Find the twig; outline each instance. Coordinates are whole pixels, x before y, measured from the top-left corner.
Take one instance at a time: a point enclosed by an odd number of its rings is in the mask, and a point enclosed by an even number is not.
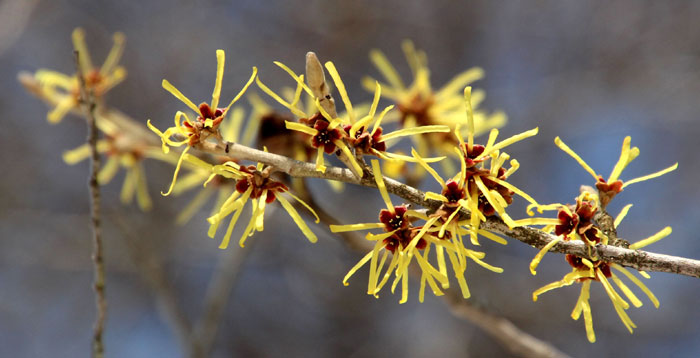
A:
[[[563,358],[568,356],[553,346],[532,336],[520,329],[507,319],[497,316],[464,300],[460,294],[453,290],[447,290],[444,297],[454,315],[470,321],[482,329],[512,353],[521,357],[534,358]]]
[[[95,274],[94,281],[94,287],[96,298],[97,314],[93,330],[92,353],[93,358],[102,358],[104,354],[103,334],[107,311],[107,304],[105,294],[105,271],[103,255],[103,247],[100,223],[100,192],[97,177],[100,166],[100,156],[97,149],[98,130],[94,113],[96,106],[92,90],[87,88],[80,64],[79,51],[74,51],[75,62],[80,90],[80,103],[83,105],[88,127],[88,136],[87,140],[91,149],[91,170],[88,183],[91,197],[91,212],[94,248],[93,257]]]
[[[215,143],[205,142],[196,146],[199,150],[237,160],[246,160],[263,163],[272,167],[293,177],[312,177],[339,181],[371,187],[377,187],[371,176],[359,179],[348,169],[328,166],[325,172],[317,171],[313,163],[303,162],[279,155],[262,151],[230,142]],[[675,273],[700,278],[700,261],[692,259],[623,248],[609,245],[597,245],[594,254],[606,261],[644,271]],[[505,235],[540,249],[556,237],[550,234],[531,227],[522,227],[510,228],[497,217],[489,217],[486,222],[481,223],[481,228]],[[425,193],[420,190],[392,179],[384,177],[388,191],[412,203],[434,210],[438,209],[441,203],[437,201],[424,199]],[[549,252],[567,253],[588,258],[589,254],[583,242],[573,241],[560,241]],[[462,217],[468,217],[468,212],[463,210]]]

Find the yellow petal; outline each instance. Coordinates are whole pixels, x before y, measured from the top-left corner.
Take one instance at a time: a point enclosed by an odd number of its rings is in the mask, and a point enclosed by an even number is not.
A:
[[[242,210],[250,195],[252,191],[252,187],[243,193],[241,197],[236,200],[237,205],[235,212],[230,221],[225,234],[219,247],[221,249],[227,249],[233,229],[235,225],[243,210]],[[214,237],[218,223],[210,225],[209,236]]]
[[[216,50],[217,64],[217,68],[215,80],[215,84],[212,96],[211,104],[211,108],[215,111],[218,107],[221,92],[222,82],[224,72],[225,58],[225,52],[220,49]]]
[[[561,241],[562,237],[561,236],[557,236],[556,238],[552,240],[543,247],[533,259],[530,264],[530,271],[532,275],[536,275],[536,269],[545,254],[555,245],[560,241]]]
[[[614,167],[608,180],[608,182],[612,182],[616,181],[619,177],[624,168],[628,165],[629,161],[628,161],[630,150],[630,146],[631,138],[632,137],[628,136],[624,138],[620,156],[618,161]]]
[[[474,144],[474,138],[473,140],[475,129],[474,123],[473,112],[471,102],[471,96],[472,88],[469,86],[464,88],[464,100],[466,104],[466,111],[468,123],[467,129],[468,131],[468,148],[472,148]]]
[[[389,105],[381,112],[374,125],[372,130],[371,135],[374,135],[378,128],[380,128],[380,125],[386,114],[394,108],[394,105]]]
[[[261,82],[257,76],[255,79],[256,83],[260,89],[288,109],[295,115],[300,118],[304,118],[308,117],[307,114],[300,110],[296,107],[287,102],[274,92]]]
[[[227,106],[224,112],[227,112],[232,106],[235,103],[240,99],[250,86],[252,84],[253,80],[257,79],[257,67],[253,67],[252,69],[252,73],[249,79],[243,87],[239,92]]]
[[[172,191],[176,181],[183,159],[183,158],[188,151],[189,151],[190,147],[188,145],[183,151],[177,163],[173,176],[173,178],[168,191],[166,193],[160,192],[164,196],[169,196]]]
[[[459,93],[465,86],[484,77],[484,70],[478,67],[474,67],[463,72],[457,75],[438,91],[435,95],[438,98],[449,96],[455,93]]]
[[[315,129],[307,126],[301,123],[286,121],[285,120],[285,125],[287,129],[298,131],[312,136],[318,134],[318,130]]]
[[[390,198],[381,172],[380,167],[378,160],[375,159],[371,160],[371,164],[375,181],[388,210],[392,212],[395,210]]]
[[[663,229],[655,234],[645,239],[636,242],[630,245],[628,249],[634,250],[639,249],[654,243],[666,237],[672,233],[672,229],[669,225]]]
[[[277,199],[297,225],[310,242],[314,243],[318,241],[317,237],[309,228],[293,206],[293,205],[288,202],[283,196],[278,196]]]
[[[560,224],[560,223],[559,219],[553,218],[527,218],[523,219],[515,220],[514,222],[517,226],[534,225],[556,225]]]
[[[372,251],[368,253],[352,268],[350,270],[345,276],[343,280],[343,284],[346,286],[350,284],[347,282],[351,276],[365,264],[369,261],[372,256],[373,252]]]
[[[612,274],[612,278],[618,287],[622,290],[625,295],[636,308],[641,307],[642,303],[630,289],[614,274]]]
[[[644,181],[658,177],[674,170],[678,168],[678,163],[675,163],[675,164],[669,167],[654,173],[626,181],[623,182],[623,188],[632,184]]]
[[[400,77],[395,69],[381,51],[375,49],[370,51],[370,58],[373,63],[382,74],[390,85],[396,89],[402,90],[406,88],[405,87]]]
[[[538,132],[538,127],[510,137],[500,142],[495,144],[489,148],[486,149],[482,154],[477,157],[482,158],[492,153],[497,150],[499,150],[519,141],[523,140],[529,137],[536,135]]]
[[[125,37],[123,33],[118,32],[113,35],[113,40],[114,44],[100,70],[100,75],[105,76],[112,72],[122,55],[123,49],[124,49]]]
[[[416,151],[413,147],[411,151],[411,152],[413,156],[420,165],[433,176],[438,183],[443,187],[446,185],[444,180],[440,177],[436,171],[428,165]]]
[[[309,96],[314,97],[314,95],[310,88],[304,83],[303,79],[303,75],[298,75],[287,66],[286,65],[282,63],[277,61],[273,61],[274,64],[281,68],[285,71],[293,78],[297,81],[298,84]]]
[[[593,176],[594,180],[598,181],[598,176],[592,168],[576,153],[570,148],[557,136],[555,139],[555,144],[562,150],[573,158],[589,173]]]
[[[314,217],[315,219],[315,223],[319,223],[320,222],[320,218],[310,205],[289,191],[285,192],[298,202],[304,206]]]
[[[352,105],[349,98],[344,84],[337,70],[332,62],[329,61],[325,63],[325,66],[333,80],[335,84],[337,89],[340,94],[345,106],[345,108],[351,123],[355,123],[355,115],[353,111]]]
[[[385,224],[379,223],[363,223],[359,224],[339,225],[330,225],[330,229],[333,233],[353,231],[374,229],[383,228]]]
[[[634,204],[629,204],[625,206],[615,218],[614,223],[614,227],[617,228],[620,223],[625,217],[632,206]]]
[[[629,272],[628,270],[621,266],[616,264],[611,264],[610,266],[620,272],[624,274],[627,278],[638,286],[648,297],[657,309],[659,307],[660,303],[654,294],[650,291],[646,285],[636,277]]]
[[[419,134],[430,133],[449,132],[450,130],[449,126],[439,125],[428,125],[412,128],[406,128],[394,131],[387,134],[381,136],[382,141],[388,141],[392,139],[401,137],[406,136],[410,136]]]
[[[173,95],[184,103],[196,113],[201,114],[199,108],[190,100],[169,82],[165,78],[162,81],[162,87]]]
[[[76,28],[72,33],[72,39],[75,51],[79,51],[80,65],[83,73],[86,73],[93,69],[93,65],[91,60],[90,55],[85,42],[85,31],[81,28]]]

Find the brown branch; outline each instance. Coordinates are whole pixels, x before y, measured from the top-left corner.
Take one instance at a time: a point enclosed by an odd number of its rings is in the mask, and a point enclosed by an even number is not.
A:
[[[313,163],[303,162],[279,155],[262,151],[230,142],[213,143],[208,141],[200,144],[196,148],[202,151],[239,160],[246,160],[263,163],[289,175],[293,177],[312,177],[339,181],[371,187],[376,187],[374,180],[369,177],[359,179],[348,169],[328,166],[325,172],[317,171]],[[594,254],[606,261],[644,271],[675,273],[700,278],[700,261],[692,259],[623,248],[609,245],[596,245]],[[510,228],[497,217],[489,217],[486,222],[481,223],[481,228],[505,235],[540,249],[556,237],[537,229],[529,227],[522,227]],[[412,203],[434,210],[438,209],[441,204],[438,200],[424,200],[425,192],[392,179],[384,177],[388,191]],[[584,257],[589,255],[583,243],[576,241],[561,241],[552,248],[550,252],[566,253]],[[463,210],[463,217],[469,217],[468,212]]]
[[[468,320],[486,332],[508,350],[512,353],[521,357],[536,358],[563,358],[569,356],[551,345],[525,332],[506,319],[495,315],[470,303],[462,298],[461,294],[453,290],[447,290],[444,298],[453,314],[458,317]]]
[[[95,110],[96,106],[92,90],[86,86],[85,80],[81,69],[79,51],[74,51],[75,62],[80,91],[80,103],[83,105],[88,128],[88,136],[87,140],[91,149],[91,170],[88,183],[91,197],[91,211],[94,251],[92,256],[95,270],[94,287],[96,298],[97,314],[93,330],[92,349],[92,357],[99,358],[104,356],[103,334],[107,311],[107,304],[105,294],[105,271],[103,255],[103,247],[100,223],[100,192],[97,177],[100,167],[100,157],[97,147],[98,131],[95,116]]]

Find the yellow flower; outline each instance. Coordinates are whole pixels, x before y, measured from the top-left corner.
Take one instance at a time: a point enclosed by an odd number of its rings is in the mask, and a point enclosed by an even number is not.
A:
[[[599,281],[612,302],[616,312],[627,329],[632,333],[636,326],[625,311],[630,307],[628,302],[617,292],[608,279],[612,280],[623,293],[626,298],[636,307],[641,307],[642,303],[632,291],[611,269],[620,272],[641,289],[648,297],[655,307],[659,308],[659,301],[649,289],[636,277],[623,267],[617,264],[600,261],[594,261],[567,254],[565,259],[573,267],[572,271],[561,280],[550,283],[533,292],[533,301],[537,301],[539,295],[553,289],[570,285],[577,281],[582,284],[580,295],[570,317],[577,321],[583,312],[587,336],[588,340],[592,343],[596,341],[593,325],[589,299],[591,281]],[[650,278],[646,273],[640,272],[644,278]]]
[[[118,133],[107,134],[105,139],[98,141],[97,148],[100,153],[105,153],[108,159],[99,172],[97,178],[99,184],[104,185],[110,182],[122,166],[127,172],[122,187],[120,198],[123,204],[127,204],[132,202],[135,195],[139,206],[143,210],[149,210],[152,206],[152,202],[148,193],[146,175],[142,162],[146,157],[153,157],[152,149],[147,145],[134,141],[134,137]],[[73,165],[89,157],[91,152],[90,147],[87,143],[63,153],[63,159],[68,164]]]
[[[391,288],[392,294],[400,281],[402,285],[402,294],[400,303],[406,302],[408,295],[408,268],[414,257],[422,273],[418,300],[423,303],[426,283],[437,297],[443,294],[442,289],[450,288],[447,273],[447,264],[448,260],[452,267],[464,298],[469,298],[470,294],[465,277],[467,263],[466,258],[470,258],[480,265],[495,272],[502,272],[502,269],[483,263],[484,253],[466,249],[463,244],[462,237],[468,231],[460,228],[454,231],[454,235],[436,236],[441,227],[435,223],[441,218],[437,216],[429,217],[404,205],[394,206],[389,197],[377,160],[371,160],[374,178],[387,208],[380,211],[379,222],[345,225],[330,225],[331,232],[340,232],[375,229],[383,229],[385,233],[377,234],[367,233],[366,240],[375,241],[373,250],[364,256],[345,276],[343,282],[346,286],[350,277],[369,262],[370,268],[367,293],[376,297],[380,291],[388,282],[393,272],[394,278]],[[438,268],[429,262],[433,244]],[[415,226],[414,222],[419,220],[426,221],[422,226]],[[393,256],[386,266],[389,255]]]
[[[643,304],[630,289],[611,269],[620,272],[636,285],[647,295],[654,306],[658,308],[659,302],[650,290],[637,278],[622,266],[597,259],[591,260],[573,255],[567,254],[565,259],[574,269],[561,280],[551,283],[533,292],[533,300],[536,301],[539,295],[550,290],[578,282],[582,284],[580,295],[571,316],[576,321],[583,312],[588,340],[592,343],[595,341],[589,298],[591,281],[596,281],[600,282],[611,300],[618,315],[631,334],[636,327],[625,311],[629,308],[629,303],[622,298],[609,281],[611,279],[635,307],[639,307]],[[558,206],[558,219],[536,218],[526,220],[532,225],[546,225],[545,231],[555,231],[557,238],[543,247],[531,262],[530,267],[532,275],[536,274],[535,270],[545,253],[549,251],[556,243],[562,240],[581,240],[588,245],[592,246],[598,243],[607,244],[608,238],[593,219],[598,208],[596,202],[598,197],[593,193],[585,191],[577,198],[577,205],[572,207],[555,204],[540,207],[549,210],[553,210]],[[630,245],[630,249],[639,249],[667,237],[672,231],[670,227],[666,227],[654,235]],[[629,210],[632,205],[626,205],[616,217],[613,224],[616,229]],[[643,277],[650,278],[644,271],[638,271]]]
[[[453,151],[458,157],[461,164],[461,170],[452,178],[446,181],[422,159],[416,150],[412,151],[413,156],[417,158],[420,165],[436,179],[443,189],[440,194],[430,192],[426,193],[426,198],[443,202],[441,214],[443,223],[441,230],[441,235],[452,222],[454,218],[462,208],[469,210],[472,215],[469,222],[471,227],[470,234],[472,243],[478,246],[477,234],[482,232],[476,229],[481,221],[485,221],[487,216],[491,216],[497,213],[509,227],[519,226],[505,211],[506,207],[512,203],[512,195],[517,194],[532,203],[537,204],[533,198],[521,190],[506,181],[519,167],[519,163],[514,159],[510,161],[511,166],[507,171],[503,166],[510,156],[500,150],[513,143],[537,134],[537,128],[513,136],[497,143],[498,129],[492,129],[486,146],[474,144],[474,126],[473,113],[471,105],[471,87],[466,87],[464,100],[467,105],[467,143],[462,138],[460,125],[457,125],[454,132],[459,144]],[[485,166],[490,160],[490,167]]]
[[[298,75],[282,63],[275,62],[275,64],[286,71],[297,83],[295,94],[290,103],[285,100],[256,78],[256,82],[260,89],[292,112],[301,122],[292,122],[286,121],[286,128],[309,135],[311,140],[311,146],[316,148],[316,169],[324,173],[326,168],[323,153],[333,154],[338,148],[350,162],[350,167],[357,175],[362,176],[363,170],[343,139],[347,137],[342,129],[343,119],[332,117],[320,104],[321,99],[315,98],[317,113],[307,112],[297,107],[303,91],[314,99],[312,91],[304,83],[304,75]],[[336,82],[346,107],[349,118],[354,118],[352,106],[341,82]]]
[[[168,91],[194,111],[198,115],[193,122],[185,112],[177,111],[174,118],[174,127],[169,128],[162,132],[151,124],[149,119],[146,125],[161,138],[163,152],[168,154],[170,146],[179,147],[185,144],[189,145],[183,151],[176,167],[169,190],[162,195],[169,195],[172,191],[184,157],[188,150],[211,137],[221,140],[219,127],[224,117],[233,104],[243,95],[257,74],[257,68],[253,66],[253,72],[250,78],[241,90],[227,106],[222,108],[218,107],[220,98],[225,60],[225,54],[223,50],[217,50],[217,73],[211,102],[208,104],[204,102],[197,106],[164,78],[162,87]],[[171,136],[180,136],[181,138],[172,139]]]
[[[313,209],[307,204],[290,192],[286,185],[270,177],[271,167],[263,168],[262,164],[255,166],[241,166],[232,162],[227,162],[221,165],[212,166],[212,177],[218,175],[236,180],[235,190],[227,200],[222,204],[217,213],[207,219],[210,224],[208,235],[213,238],[221,222],[230,215],[232,216],[223,239],[219,247],[223,250],[228,246],[233,229],[246,204],[251,201],[252,207],[252,215],[239,241],[240,246],[243,247],[246,239],[257,231],[264,231],[264,216],[266,206],[277,200],[288,213],[309,241],[313,243],[317,242],[317,237],[309,228],[294,207],[283,195],[288,195],[304,206],[314,215],[317,224],[320,220]]]
[[[178,224],[183,225],[189,221],[206,203],[216,193],[215,203],[210,216],[215,214],[235,189],[236,180],[219,175],[211,178],[211,165],[198,165],[186,160],[182,163],[189,168],[190,172],[179,179],[173,188],[172,195],[178,196],[206,182],[208,184],[202,188],[181,211],[175,220]],[[221,135],[224,140],[249,146],[253,145],[255,132],[260,123],[260,115],[255,109],[249,116],[246,126],[242,129],[242,124],[246,112],[240,107],[232,107],[230,113],[220,126]],[[227,159],[220,159],[221,163],[225,163]]]
[[[292,111],[299,119],[300,123],[287,122],[287,128],[311,135],[311,146],[317,149],[316,163],[318,171],[325,171],[323,152],[329,154],[335,152],[338,147],[350,160],[352,168],[358,174],[362,174],[362,168],[357,164],[353,154],[348,147],[352,147],[357,155],[369,154],[374,155],[386,160],[402,161],[413,161],[412,157],[386,151],[388,147],[387,142],[397,138],[427,133],[448,132],[450,127],[443,125],[435,125],[401,129],[388,133],[383,133],[381,123],[385,115],[395,106],[388,106],[377,116],[378,102],[381,96],[381,86],[375,82],[375,96],[366,116],[359,119],[346,90],[345,86],[334,64],[329,61],[325,65],[339,92],[345,106],[346,112],[341,116],[334,116],[326,111],[321,104],[321,100],[329,100],[314,97],[312,92],[304,83],[304,75],[298,75],[286,66],[278,62],[274,62],[286,71],[297,83],[297,88],[291,102],[286,101],[272,91],[258,80],[261,89],[280,103]],[[317,102],[316,108],[304,111],[298,107],[303,89]],[[429,158],[428,161],[437,161],[444,158]]]
[[[411,128],[416,126],[435,125],[446,125],[453,129],[459,124],[465,124],[462,109],[463,100],[461,95],[464,87],[484,77],[484,71],[480,68],[476,67],[459,74],[438,90],[433,90],[430,80],[430,72],[427,65],[427,55],[422,51],[416,50],[412,42],[407,40],[401,44],[413,76],[412,83],[408,86],[404,84],[398,73],[381,51],[375,50],[370,52],[370,58],[387,82],[382,84],[382,96],[394,101],[399,111],[397,116],[389,118],[389,120],[399,120],[403,128]],[[506,115],[501,112],[490,114],[477,109],[474,115],[475,125],[473,135],[479,135],[494,127],[502,127],[507,121]],[[451,153],[450,145],[453,139],[448,136],[437,133],[427,136],[428,143],[423,142],[422,137],[415,137],[419,153],[424,156],[428,154],[428,148],[437,148],[440,153]],[[376,80],[366,76],[361,83],[369,91],[374,91]],[[475,109],[485,97],[484,91],[475,91],[474,98]]]
[[[558,137],[555,138],[555,144],[562,150],[572,157],[590,174],[591,174],[596,182],[596,187],[599,191],[601,205],[604,209],[611,199],[629,185],[657,177],[674,170],[678,167],[678,163],[654,173],[625,181],[619,179],[622,172],[639,154],[639,149],[636,147],[630,147],[631,137],[627,136],[623,142],[621,153],[619,159],[607,180],[604,179],[602,175],[597,174],[583,159],[570,148]]]
[[[428,231],[437,218],[428,219],[403,205],[393,206],[385,185],[378,161],[373,159],[371,163],[374,177],[378,188],[387,208],[380,211],[378,223],[369,223],[345,225],[330,225],[331,232],[342,232],[383,228],[385,232],[381,234],[367,234],[366,239],[376,242],[372,251],[366,255],[348,272],[343,281],[344,285],[348,285],[348,279],[358,270],[370,261],[370,272],[367,293],[378,298],[378,293],[388,281],[393,271],[395,275],[391,290],[393,293],[398,283],[402,282],[402,295],[400,303],[406,303],[408,295],[408,266],[414,256],[422,272],[419,300],[423,301],[426,281],[437,296],[444,294],[436,284],[448,285],[447,276],[436,269],[428,262]],[[425,224],[421,227],[416,227],[410,222],[417,217],[427,219]],[[385,271],[384,269],[389,254],[393,255]],[[380,260],[380,253],[383,249],[384,251]]]
[[[72,34],[72,39],[75,50],[79,52],[79,59],[81,70],[85,79],[87,88],[92,91],[94,96],[99,99],[112,88],[124,80],[127,71],[122,67],[117,65],[122,54],[125,38],[122,33],[115,33],[113,37],[114,44],[105,61],[99,69],[94,67],[84,39],[85,35],[83,29],[77,27]],[[34,76],[39,85],[40,96],[45,99],[54,107],[47,115],[47,120],[51,123],[59,123],[68,112],[77,108],[80,94],[79,83],[76,75],[69,75],[46,69],[39,69]]]

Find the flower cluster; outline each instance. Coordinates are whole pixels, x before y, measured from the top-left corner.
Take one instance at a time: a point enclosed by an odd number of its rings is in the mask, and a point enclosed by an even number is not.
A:
[[[630,146],[630,136],[624,139],[620,157],[608,180],[604,180],[602,176],[596,174],[586,162],[557,137],[555,141],[556,145],[572,157],[596,179],[596,189],[584,186],[574,205],[553,204],[545,205],[531,205],[541,213],[546,210],[557,210],[557,218],[533,218],[521,220],[524,224],[544,225],[543,231],[555,233],[556,237],[543,247],[530,264],[531,273],[536,275],[536,269],[544,254],[560,241],[580,240],[590,249],[599,244],[613,244],[617,228],[632,205],[625,206],[609,225],[613,227],[605,227],[605,217],[610,215],[604,210],[610,200],[627,185],[656,177],[676,169],[677,163],[670,167],[649,175],[623,182],[619,177],[624,168],[639,155],[639,148]],[[577,321],[583,312],[588,341],[592,342],[596,340],[592,321],[591,306],[589,301],[591,282],[595,281],[600,282],[613,304],[614,308],[626,328],[632,333],[636,327],[625,311],[631,306],[613,286],[610,281],[614,283],[633,306],[640,307],[642,303],[631,290],[612,270],[621,273],[641,289],[658,309],[659,302],[650,290],[636,277],[626,269],[618,264],[607,262],[595,256],[583,257],[567,254],[565,259],[573,269],[562,280],[551,283],[533,292],[533,300],[536,301],[539,295],[556,288],[570,285],[576,282],[581,283],[581,292],[571,316]],[[672,228],[666,227],[650,237],[629,245],[629,249],[639,249],[670,235]],[[640,271],[642,277],[649,278],[647,273]]]
[[[474,123],[471,105],[471,88],[466,87],[464,98],[467,107],[468,141],[463,141],[459,124],[455,129],[456,142],[460,144],[453,150],[461,162],[461,170],[452,178],[446,181],[413,149],[413,158],[441,184],[441,194],[428,192],[425,199],[439,200],[442,204],[437,211],[429,216],[410,210],[403,206],[394,207],[390,200],[377,161],[372,161],[374,178],[387,206],[379,215],[380,223],[330,226],[333,232],[382,228],[386,232],[380,235],[368,234],[366,239],[376,241],[373,251],[367,254],[348,274],[344,282],[361,267],[371,260],[368,293],[376,296],[388,279],[392,271],[396,274],[391,292],[400,280],[406,280],[408,264],[414,255],[422,272],[419,300],[423,301],[426,281],[436,295],[442,294],[437,282],[444,288],[449,288],[445,255],[449,259],[464,298],[468,298],[470,294],[465,278],[467,258],[471,259],[486,268],[500,273],[502,269],[494,267],[483,262],[484,253],[467,249],[462,239],[462,235],[470,235],[472,244],[479,245],[477,238],[479,234],[504,245],[507,241],[487,231],[479,229],[480,222],[497,213],[511,227],[517,225],[504,210],[512,201],[512,196],[516,193],[535,205],[537,201],[505,180],[520,166],[516,160],[511,161],[511,168],[507,170],[502,165],[511,157],[500,150],[511,144],[536,134],[538,128],[513,136],[496,144],[498,129],[493,129],[486,146],[474,144]],[[438,269],[429,263],[428,255],[431,245],[435,246]],[[457,217],[463,208],[471,213],[470,221],[461,221]],[[390,252],[393,256],[382,279],[378,278]],[[426,221],[422,226],[413,226],[411,218]],[[407,295],[407,281],[403,288],[401,302],[405,302]],[[383,248],[384,254],[378,266],[379,252]],[[489,169],[484,165],[488,160],[491,164]]]
[[[537,202],[529,195],[506,181],[520,167],[516,159],[511,160],[509,170],[503,167],[510,156],[501,150],[511,144],[537,134],[538,128],[533,129],[510,137],[497,143],[498,129],[492,129],[486,145],[474,144],[474,137],[475,130],[471,98],[471,88],[467,87],[464,92],[464,99],[467,109],[467,142],[462,139],[460,124],[456,126],[454,133],[458,144],[453,150],[461,164],[461,170],[452,178],[446,181],[433,169],[420,159],[419,154],[414,150],[413,155],[419,158],[419,162],[427,172],[431,174],[441,186],[441,193],[428,192],[425,198],[439,200],[443,204],[436,213],[441,219],[442,225],[440,237],[446,229],[457,230],[458,224],[453,220],[463,208],[470,212],[469,229],[472,244],[479,245],[477,237],[480,222],[485,221],[486,217],[498,214],[510,228],[519,225],[505,211],[506,207],[512,203],[512,195],[517,194],[537,206]],[[491,166],[486,166],[487,161]]]
[[[313,243],[317,242],[317,237],[309,228],[291,203],[285,198],[283,194],[289,195],[311,212],[318,223],[319,219],[314,210],[303,201],[290,192],[287,186],[271,177],[272,167],[264,168],[262,164],[255,166],[241,166],[233,162],[227,162],[220,165],[212,166],[210,171],[216,175],[236,180],[235,190],[220,207],[217,213],[207,219],[210,224],[208,235],[214,237],[220,224],[227,216],[232,215],[231,219],[221,244],[220,248],[225,249],[228,245],[232,231],[247,202],[252,202],[252,215],[239,241],[240,246],[243,247],[246,239],[257,231],[264,231],[264,218],[266,205],[278,201],[289,214],[305,236]]]
[[[148,157],[170,162],[176,167],[168,190],[162,195],[180,194],[198,186],[203,187],[180,212],[176,221],[183,225],[216,193],[216,202],[208,218],[208,237],[215,238],[222,224],[226,225],[219,248],[227,248],[240,217],[248,217],[238,242],[242,248],[249,237],[264,230],[266,208],[278,201],[310,243],[319,240],[297,210],[303,206],[319,224],[320,217],[333,224],[303,182],[305,176],[336,178],[338,172],[365,185],[375,183],[386,207],[379,211],[377,222],[329,226],[332,233],[372,230],[365,237],[373,247],[344,277],[343,285],[364,266],[369,266],[367,294],[377,297],[386,285],[393,292],[401,285],[400,304],[408,300],[409,269],[415,266],[420,272],[419,302],[423,302],[427,285],[436,297],[451,285],[449,276],[454,276],[465,300],[471,296],[465,275],[469,260],[495,273],[504,271],[483,261],[486,253],[468,248],[468,244],[479,246],[479,236],[506,245],[507,240],[483,228],[483,222],[501,220],[510,228],[535,224],[554,236],[532,259],[529,270],[534,275],[545,254],[561,241],[580,241],[587,254],[564,256],[571,270],[561,279],[533,291],[533,300],[553,289],[579,283],[582,289],[571,316],[576,321],[583,315],[588,341],[595,342],[590,297],[592,282],[600,283],[625,327],[631,332],[636,327],[626,312],[631,306],[640,307],[643,303],[621,277],[629,279],[657,308],[660,302],[638,277],[622,266],[597,257],[596,245],[611,245],[639,249],[669,236],[672,228],[666,227],[650,237],[631,244],[617,236],[617,228],[632,206],[627,204],[615,218],[606,211],[609,202],[629,185],[660,176],[676,169],[677,163],[656,173],[625,181],[620,178],[623,171],[639,154],[639,148],[631,146],[630,136],[624,139],[619,159],[607,179],[597,173],[557,136],[555,144],[579,163],[594,179],[594,186],[584,186],[573,204],[542,204],[507,181],[521,166],[503,149],[538,133],[538,127],[497,141],[506,116],[499,112],[491,114],[477,108],[485,93],[469,86],[485,75],[479,67],[462,72],[437,91],[432,88],[426,55],[407,40],[402,46],[414,78],[407,86],[381,51],[373,50],[369,57],[384,78],[384,83],[368,77],[361,84],[374,95],[370,103],[354,105],[335,65],[329,61],[323,67],[313,53],[307,53],[306,75],[299,75],[282,63],[274,62],[291,77],[295,86],[275,92],[262,82],[253,66],[252,75],[227,106],[220,107],[225,58],[224,50],[216,50],[217,68],[211,100],[197,105],[165,79],[161,86],[187,106],[188,110],[175,112],[174,125],[162,131],[147,121],[149,131],[134,125],[119,112],[104,108],[103,95],[124,79],[127,71],[118,64],[124,46],[124,35],[114,34],[114,45],[101,68],[93,67],[81,29],[74,30],[72,38],[86,85],[98,102],[97,125],[106,137],[97,143],[97,150],[108,158],[97,179],[101,185],[112,180],[121,166],[127,171],[120,196],[124,204],[136,200],[143,210],[151,208],[142,161]],[[41,69],[31,76],[20,78],[29,89],[52,106],[47,120],[55,124],[81,104],[79,77]],[[394,205],[389,195],[412,190],[384,177],[403,175],[407,183],[416,184],[428,173],[439,185],[439,190],[426,192],[422,199],[428,210],[413,209],[409,204]],[[316,161],[299,167],[303,174],[264,164],[279,163],[271,155],[258,152],[260,162],[245,163],[229,154],[230,143],[258,148],[301,161]],[[247,91],[255,80],[258,88],[290,112],[279,113],[253,92],[246,96],[252,108],[244,129],[245,110],[233,106]],[[528,218],[515,220],[506,211],[517,195],[528,202]],[[86,144],[64,153],[64,161],[72,165],[89,157],[90,147]],[[327,154],[338,158],[357,176],[335,169],[325,175]],[[394,147],[403,137],[411,137],[414,145],[408,156]],[[339,113],[325,75],[327,71],[345,109]],[[534,217],[534,210],[556,212],[556,217]],[[486,143],[478,144],[474,138],[488,132]],[[379,102],[383,97],[393,103],[380,109]],[[434,162],[442,165],[442,175],[431,166]],[[202,149],[196,156],[190,153],[191,148]],[[171,147],[185,147],[180,151],[170,152]],[[415,169],[408,176],[407,162]],[[187,173],[177,180],[182,167]],[[648,274],[639,270],[641,277],[649,278]],[[247,207],[251,216],[242,215]]]
[[[400,129],[386,134],[381,126],[383,119],[395,106],[388,106],[377,115],[378,103],[381,96],[381,86],[375,82],[375,95],[366,115],[358,119],[343,82],[333,63],[329,61],[325,65],[339,92],[347,112],[339,116],[331,111],[326,110],[322,104],[323,99],[328,103],[332,98],[320,98],[315,96],[311,88],[304,83],[304,76],[296,73],[283,64],[276,62],[274,63],[286,71],[297,83],[297,88],[291,102],[285,100],[266,86],[259,79],[255,80],[260,88],[278,102],[287,108],[298,117],[298,122],[286,121],[287,128],[310,136],[310,145],[317,150],[316,167],[318,171],[325,171],[325,167],[323,153],[330,154],[339,151],[349,161],[351,169],[359,176],[363,176],[363,169],[359,164],[355,156],[372,155],[391,161],[414,161],[414,158],[396,153],[388,152],[389,141],[402,137],[428,133],[448,132],[450,127],[443,125],[429,125]],[[316,102],[316,107],[311,110],[304,111],[298,107],[303,92],[305,92]],[[427,161],[437,161],[444,158],[431,158]]]
[[[438,286],[438,282],[445,288],[450,286],[447,277],[444,271],[436,269],[427,261],[430,250],[430,244],[438,241],[434,235],[428,232],[438,218],[428,218],[418,212],[411,210],[405,205],[394,206],[390,199],[378,161],[373,159],[371,163],[373,176],[386,207],[379,212],[379,223],[341,225],[330,225],[331,232],[339,232],[374,229],[384,229],[384,234],[367,234],[367,240],[375,241],[374,248],[357,263],[348,273],[343,280],[343,284],[347,285],[351,276],[370,261],[369,281],[367,287],[367,293],[379,298],[379,292],[388,281],[393,271],[395,277],[391,287],[392,293],[401,281],[401,303],[408,301],[408,268],[414,256],[421,270],[421,285],[418,299],[423,303],[426,281],[429,285],[434,294],[439,296],[443,294]],[[468,298],[469,294],[463,275],[457,277]],[[461,263],[457,263],[454,253],[450,256],[456,272]],[[413,225],[416,220],[426,220],[422,226]],[[387,258],[391,253],[392,257],[386,268]],[[444,246],[438,246],[442,254]],[[444,267],[444,255],[440,264]]]

